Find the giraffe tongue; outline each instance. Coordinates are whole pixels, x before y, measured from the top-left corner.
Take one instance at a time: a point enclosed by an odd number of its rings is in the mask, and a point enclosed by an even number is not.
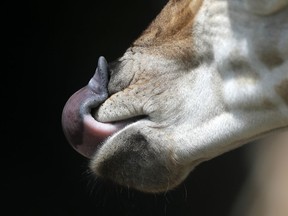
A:
[[[108,66],[104,57],[100,57],[98,61],[98,66],[94,75],[87,85],[72,95],[65,104],[62,114],[62,125],[63,131],[67,139],[74,149],[84,156],[90,158],[94,155],[97,149],[104,140],[124,127],[132,121],[126,120],[115,123],[102,123],[93,118],[91,114],[91,111],[96,108],[107,99],[108,95],[107,89],[108,79]]]
[[[103,123],[96,120],[90,115],[88,115],[83,118],[83,126],[81,134],[82,138],[82,143],[78,144],[72,142],[72,145],[76,151],[77,151],[84,156],[88,158],[90,158],[94,155],[97,150],[106,139],[130,123],[125,121],[114,123]]]
[[[93,156],[97,150],[106,139],[122,129],[126,126],[133,123],[140,119],[142,119],[142,116],[131,118],[126,120],[122,120],[117,122],[107,123],[103,123],[96,120],[90,115],[84,116],[83,123],[82,141],[81,145],[74,145],[74,148],[81,154],[88,158],[94,157]]]

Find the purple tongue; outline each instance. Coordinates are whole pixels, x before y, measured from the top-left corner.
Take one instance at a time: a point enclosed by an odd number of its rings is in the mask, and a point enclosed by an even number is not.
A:
[[[96,70],[94,75],[87,85],[72,95],[68,100],[65,105],[63,109],[62,116],[62,127],[65,135],[67,139],[74,149],[84,156],[90,158],[94,155],[99,145],[108,137],[122,128],[127,124],[123,123],[102,123],[97,121],[93,118],[91,114],[91,110],[96,108],[107,99],[108,95],[107,87],[108,83],[108,65],[104,57],[100,57],[98,61],[98,66]]]

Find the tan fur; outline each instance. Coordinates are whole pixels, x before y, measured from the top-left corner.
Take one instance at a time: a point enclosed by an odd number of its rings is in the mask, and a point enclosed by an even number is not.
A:
[[[256,16],[252,11],[247,11],[242,3],[237,1],[211,0],[170,0],[158,16],[117,62],[110,67],[111,72],[108,86],[109,98],[98,107],[93,114],[98,121],[107,123],[128,120],[137,116],[136,121],[126,126],[111,136],[104,142],[91,160],[90,167],[97,176],[103,176],[120,184],[148,192],[159,192],[174,188],[183,181],[199,162],[211,159],[221,154],[288,125],[288,109],[275,93],[274,88],[286,102],[287,84],[280,82],[286,78],[286,30],[287,10],[267,17]]]
[[[191,34],[194,18],[201,6],[203,0],[175,0],[169,2],[164,8],[160,14],[134,43],[133,46],[143,48],[146,52],[151,53],[157,55],[165,56],[172,59],[177,55],[177,59],[181,59],[183,61],[190,61],[194,51],[190,44],[193,44]]]
[[[288,79],[283,80],[278,86],[277,85],[275,89],[278,95],[283,99],[286,104],[288,104]]]
[[[82,126],[93,129],[93,136],[89,136],[88,148],[94,145],[89,167],[94,174],[141,191],[155,193],[170,190],[178,186],[198,164],[211,159],[263,136],[288,127],[288,79],[287,75],[288,55],[287,43],[288,27],[287,23],[288,17],[288,0],[271,0],[273,4],[269,4],[270,0],[170,0],[155,20],[120,58],[109,66],[109,83],[92,80],[95,85],[105,86],[103,90],[108,97],[99,102],[97,95],[91,87],[91,80],[88,86],[93,96],[84,92],[84,97],[92,97],[91,102],[97,102],[96,106],[83,102],[79,109],[80,114],[92,109],[95,120],[85,121],[85,116],[81,118],[78,130],[80,139],[87,134]],[[97,71],[108,74],[108,66],[101,63]],[[257,5],[264,11],[260,16]]]
[[[275,108],[275,104],[272,103],[269,99],[265,98],[262,103],[262,107],[267,109],[271,109]]]
[[[280,53],[275,49],[276,50],[268,50],[259,52],[259,57],[262,62],[270,69],[272,69],[276,67],[281,65],[284,61],[284,59],[282,58]]]

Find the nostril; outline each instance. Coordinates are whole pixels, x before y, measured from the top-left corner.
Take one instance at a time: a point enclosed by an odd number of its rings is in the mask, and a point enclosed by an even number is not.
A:
[[[111,73],[115,72],[119,70],[119,68],[121,61],[118,59],[115,60],[111,62],[109,62],[109,69]]]
[[[134,77],[132,68],[130,67],[134,64],[128,59],[124,60],[122,59],[117,59],[109,63],[109,76],[110,74],[109,81],[109,85],[108,89],[109,95],[112,95],[120,91],[121,91],[128,86],[131,81],[132,78]]]

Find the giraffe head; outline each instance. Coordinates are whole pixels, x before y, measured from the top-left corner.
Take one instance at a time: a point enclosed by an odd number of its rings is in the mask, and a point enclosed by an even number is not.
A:
[[[213,158],[275,129],[287,127],[288,121],[286,80],[287,76],[287,61],[276,63],[268,75],[267,61],[257,57],[262,47],[261,42],[255,43],[244,23],[237,23],[232,20],[238,13],[232,14],[238,4],[231,5],[224,1],[192,0],[170,0],[153,22],[121,57],[108,65],[104,58],[100,57],[97,71],[87,86],[71,96],[64,108],[62,118],[63,127],[66,137],[76,150],[90,158],[90,168],[93,173],[123,185],[147,192],[162,192],[173,188],[180,184],[199,163]],[[282,60],[287,56],[287,50],[279,48],[274,44],[270,46],[279,52]],[[277,41],[281,44],[287,36],[280,31],[281,26],[278,26],[279,33]],[[287,15],[280,14],[276,19],[287,19]],[[237,28],[247,29],[247,35]],[[263,91],[264,84],[267,89]]]

